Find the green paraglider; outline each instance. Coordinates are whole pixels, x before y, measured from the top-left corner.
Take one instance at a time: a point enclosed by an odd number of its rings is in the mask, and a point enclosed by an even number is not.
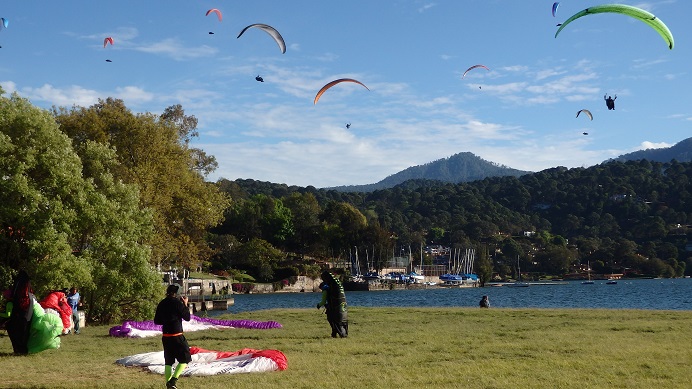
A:
[[[28,341],[28,352],[32,354],[40,352],[49,349],[56,349],[60,347],[61,342],[60,335],[63,330],[63,324],[59,316],[51,313],[46,313],[43,308],[36,301],[33,305],[33,316],[31,322],[30,333]]]
[[[587,8],[575,14],[562,23],[555,34],[555,39],[568,24],[577,19],[591,14],[604,13],[616,13],[629,16],[644,22],[658,32],[668,45],[669,49],[673,49],[674,45],[674,39],[672,33],[664,23],[654,15],[640,8],[621,4],[606,4],[604,5],[599,5]]]

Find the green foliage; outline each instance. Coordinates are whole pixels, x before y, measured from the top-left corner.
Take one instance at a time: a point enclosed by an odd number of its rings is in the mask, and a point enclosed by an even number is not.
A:
[[[270,282],[273,280],[274,272],[285,255],[279,250],[275,248],[268,242],[258,238],[253,239],[234,250],[234,267],[246,270],[252,273],[261,282]]]
[[[151,297],[161,294],[160,280],[149,264],[150,251],[142,241],[151,234],[151,213],[141,206],[137,187],[114,179],[113,172],[118,166],[113,149],[90,141],[83,142],[81,159],[72,147],[70,139],[61,131],[50,113],[34,107],[26,100],[14,95],[9,98],[0,98],[0,219],[2,230],[0,237],[0,273],[7,275],[19,269],[26,269],[32,278],[32,284],[39,298],[50,290],[73,286],[80,287],[86,304],[88,319],[106,322],[124,317],[144,318],[151,312]]]
[[[685,247],[692,237],[692,167],[692,163],[637,161],[625,162],[610,162],[588,168],[570,169],[559,167],[517,177],[495,177],[462,184],[434,184],[401,186],[367,193],[292,187],[248,180],[239,180],[223,183],[237,195],[248,198],[256,194],[292,196],[310,194],[322,210],[323,227],[311,231],[312,245],[301,244],[307,254],[337,256],[353,246],[372,247],[372,243],[381,241],[381,232],[398,237],[397,243],[404,246],[420,244],[424,235],[427,242],[470,247],[480,242],[491,242],[499,250],[492,255],[496,273],[507,274],[518,256],[522,257],[522,270],[530,272],[548,272],[560,276],[561,272],[572,271],[588,261],[604,263],[597,271],[618,273],[626,270],[633,273],[652,272],[657,275],[692,273],[689,265],[692,255]],[[333,217],[338,209],[345,209],[344,203],[367,216],[365,228],[361,222],[348,227],[348,217]]]
[[[228,198],[220,192],[216,186],[204,181],[204,175],[214,170],[217,161],[200,150],[188,147],[190,139],[196,135],[196,117],[186,116],[179,105],[167,108],[160,117],[150,113],[134,114],[120,100],[108,98],[88,108],[74,107],[70,110],[63,108],[54,109],[54,115],[61,128],[73,141],[79,154],[84,155],[88,141],[98,142],[114,149],[118,165],[113,170],[114,180],[137,185],[141,204],[152,211],[154,233],[145,242],[151,246],[153,265],[176,265],[186,267],[196,267],[198,263],[205,261],[212,253],[205,240],[207,229],[218,224],[223,219],[223,212],[229,203]]]

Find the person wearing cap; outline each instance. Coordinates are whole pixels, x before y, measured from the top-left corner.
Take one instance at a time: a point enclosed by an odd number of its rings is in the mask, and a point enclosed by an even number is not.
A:
[[[162,326],[162,342],[164,354],[166,386],[169,389],[177,389],[177,381],[189,362],[192,360],[188,344],[183,334],[182,320],[189,321],[191,316],[187,305],[188,299],[185,295],[179,299],[177,295],[179,289],[178,285],[173,284],[168,286],[166,292],[166,296],[158,305],[155,314],[154,323]],[[177,359],[178,364],[173,371],[173,365]]]

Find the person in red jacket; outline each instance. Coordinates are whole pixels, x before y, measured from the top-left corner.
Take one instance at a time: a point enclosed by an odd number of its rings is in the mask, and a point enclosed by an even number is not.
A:
[[[40,305],[45,309],[54,309],[59,315],[63,324],[63,334],[69,333],[72,327],[71,322],[72,310],[67,302],[66,294],[61,291],[53,291],[40,301]]]
[[[166,385],[168,389],[177,389],[177,381],[189,362],[192,360],[189,346],[183,334],[182,320],[189,321],[191,316],[187,304],[189,299],[185,296],[177,299],[178,285],[173,284],[168,286],[166,293],[166,297],[158,304],[155,314],[154,323],[162,326],[162,343],[164,352]],[[177,359],[178,363],[174,372],[172,366]]]

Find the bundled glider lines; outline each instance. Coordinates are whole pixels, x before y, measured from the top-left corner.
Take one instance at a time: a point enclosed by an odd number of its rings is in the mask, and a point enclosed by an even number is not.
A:
[[[605,4],[590,7],[578,12],[559,25],[559,27],[555,35],[555,39],[565,27],[574,21],[582,17],[594,14],[605,13],[610,13],[626,15],[643,22],[656,31],[664,40],[671,50],[674,46],[674,39],[672,33],[664,23],[653,14],[640,8],[628,5],[618,4]],[[555,3],[553,6],[554,12],[557,9]]]

